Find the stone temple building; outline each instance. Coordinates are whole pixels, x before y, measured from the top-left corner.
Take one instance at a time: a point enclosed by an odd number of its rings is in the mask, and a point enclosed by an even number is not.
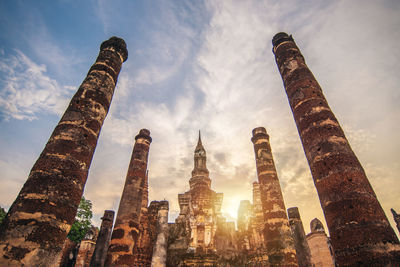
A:
[[[216,252],[220,250],[225,250],[232,246],[235,232],[235,227],[233,222],[226,222],[226,220],[221,214],[221,208],[223,197],[223,193],[217,193],[211,189],[211,181],[206,164],[206,152],[202,144],[200,133],[199,134],[198,142],[194,152],[194,168],[189,182],[190,186],[190,190],[182,194],[178,194],[178,198],[180,209],[180,214],[176,219],[174,224],[170,224],[170,232],[168,252],[168,266],[177,266],[182,263],[185,266],[196,266],[200,263],[212,266],[217,262]]]

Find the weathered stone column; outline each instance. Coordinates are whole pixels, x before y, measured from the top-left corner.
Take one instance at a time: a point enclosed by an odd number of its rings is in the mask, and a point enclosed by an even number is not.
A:
[[[158,222],[157,237],[155,245],[153,250],[153,254],[151,266],[154,267],[165,267],[166,265],[167,254],[168,228],[168,217],[169,205],[168,201],[160,201],[160,204],[158,212]]]
[[[360,163],[351,148],[337,120],[331,110],[318,83],[305,63],[304,58],[291,36],[284,33],[279,33],[273,37],[273,50],[278,68],[281,74],[289,101],[303,146],[313,177],[332,240],[332,244],[339,266],[380,266],[385,264],[400,265],[400,249],[399,242],[372,188]]]
[[[135,261],[134,252],[135,248],[138,244],[140,215],[142,204],[143,194],[145,185],[148,156],[150,144],[152,140],[150,136],[150,131],[146,129],[141,129],[139,133],[135,138],[136,142],[135,142],[125,183],[119,206],[115,224],[111,239],[106,262],[106,266],[133,266]]]
[[[307,242],[303,224],[301,220],[299,212],[297,207],[293,207],[288,209],[289,224],[291,228],[295,246],[298,263],[299,267],[308,267],[312,266],[311,261],[311,256],[310,249]]]
[[[278,178],[273,159],[268,135],[264,127],[259,127],[252,130],[253,136],[251,140],[254,145],[255,154],[258,179],[260,186],[262,207],[264,215],[264,239],[268,260],[267,264],[275,266],[297,266],[296,253],[287,216],[281,189]]]
[[[127,58],[128,54],[125,42],[119,38],[113,37],[101,44],[100,51],[95,63],[88,72],[87,76],[73,97],[67,109],[52,134],[43,151],[34,165],[25,184],[10,209],[0,229],[0,265],[50,266],[55,265],[70,227],[74,220],[82,194],[101,127],[109,109],[117,80],[122,64]]]
[[[102,221],[95,248],[90,264],[91,267],[103,267],[106,259],[107,253],[108,248],[110,240],[114,217],[115,212],[112,210],[105,210],[104,214],[102,218],[101,217]]]

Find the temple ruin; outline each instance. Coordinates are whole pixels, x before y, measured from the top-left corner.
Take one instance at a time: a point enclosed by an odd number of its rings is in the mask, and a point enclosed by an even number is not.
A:
[[[148,129],[141,129],[136,137],[115,222],[113,210],[105,210],[99,232],[94,226],[79,244],[66,238],[76,213],[85,185],[89,169],[102,125],[109,109],[121,66],[128,56],[125,41],[114,36],[101,44],[99,55],[72,100],[30,173],[28,178],[0,227],[0,266],[139,266],[143,267],[232,266],[256,267],[261,266],[400,266],[400,244],[357,158],[351,148],[320,87],[307,65],[293,38],[285,33],[278,33],[273,39],[273,50],[319,197],[330,236],[326,233],[322,222],[316,218],[310,224],[311,231],[306,236],[298,207],[289,208],[287,212],[266,129],[262,127],[253,129],[251,140],[254,149],[257,178],[252,184],[253,201],[242,200],[238,209],[237,230],[234,222],[228,221],[222,214],[223,193],[217,193],[212,188],[210,175],[207,165],[207,154],[199,134],[193,157],[194,165],[189,182],[190,190],[177,195],[180,211],[173,224],[168,222],[170,200],[149,201],[149,182],[148,159],[152,138]],[[400,216],[392,209],[394,219],[400,231]]]
[[[233,242],[229,237],[228,223],[221,213],[221,208],[223,197],[223,193],[217,193],[211,189],[211,181],[206,164],[207,159],[206,152],[203,146],[199,132],[198,142],[194,152],[194,167],[191,178],[189,180],[190,190],[182,194],[178,195],[180,210],[179,216],[176,218],[175,223],[170,225],[170,239],[168,249],[168,266],[176,266],[180,265],[187,266],[202,266],[203,262],[207,266],[215,266],[219,260],[217,254],[219,250],[226,249],[225,244],[218,245],[218,235],[227,234],[228,240],[229,247],[229,241]]]
[[[311,231],[306,237],[310,252],[311,256],[311,261],[314,267],[315,266],[333,267],[337,265],[335,265],[334,253],[330,242],[330,238],[326,235],[323,224],[316,218],[310,222],[310,227]]]

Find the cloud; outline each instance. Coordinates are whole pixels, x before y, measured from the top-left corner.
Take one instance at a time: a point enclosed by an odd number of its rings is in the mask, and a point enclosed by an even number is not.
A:
[[[61,115],[65,109],[74,89],[73,87],[60,85],[57,81],[49,77],[46,73],[47,70],[45,65],[41,65],[36,63],[19,50],[15,50],[15,54],[4,57],[0,64],[0,71],[3,77],[1,81],[2,87],[0,94],[0,108],[3,119],[8,120],[12,118],[21,120],[24,119],[31,120],[36,119],[39,113],[47,113]]]

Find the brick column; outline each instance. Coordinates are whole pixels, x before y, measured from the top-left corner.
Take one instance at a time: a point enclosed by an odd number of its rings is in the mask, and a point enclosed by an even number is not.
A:
[[[293,207],[288,209],[289,223],[292,231],[292,235],[294,240],[295,249],[299,267],[307,267],[312,266],[311,261],[311,256],[310,249],[307,242],[303,224],[301,220],[299,212],[297,207]]]
[[[119,38],[113,37],[101,44],[100,51],[95,63],[88,72],[87,76],[73,97],[67,109],[52,134],[43,151],[34,165],[25,184],[10,209],[0,229],[0,265],[12,264],[30,266],[49,266],[54,265],[61,250],[69,230],[74,220],[84,187],[95,148],[102,125],[109,109],[120,69],[128,54],[125,42]]]
[[[273,50],[278,68],[280,72],[298,130],[325,216],[331,237],[332,243],[339,266],[381,266],[385,264],[400,265],[400,255],[399,242],[372,188],[360,163],[351,148],[337,120],[331,110],[318,83],[305,63],[304,58],[291,36],[284,33],[279,33],[273,37]]]
[[[154,267],[164,267],[166,266],[168,238],[168,215],[169,205],[168,201],[160,201],[160,206],[158,212],[158,218],[157,237],[155,245],[153,250],[153,254],[151,266]]]
[[[268,256],[268,264],[275,266],[297,266],[296,254],[287,216],[281,189],[278,178],[273,159],[268,135],[264,127],[259,127],[252,130],[253,136],[251,140],[254,144],[258,181],[260,185],[261,199],[264,216],[264,236],[266,252]]]
[[[139,232],[140,212],[141,212],[144,189],[146,182],[146,175],[148,156],[150,144],[152,140],[150,136],[150,131],[146,129],[141,129],[139,133],[135,138],[136,141],[134,146],[130,163],[123,191],[121,198],[114,228],[107,257],[106,266],[133,266],[135,261],[134,252],[138,242]]]
[[[95,248],[90,264],[91,267],[103,267],[106,259],[107,253],[108,248],[110,240],[112,227],[113,226],[114,216],[115,212],[112,210],[105,210],[103,217],[102,216],[102,221]]]

